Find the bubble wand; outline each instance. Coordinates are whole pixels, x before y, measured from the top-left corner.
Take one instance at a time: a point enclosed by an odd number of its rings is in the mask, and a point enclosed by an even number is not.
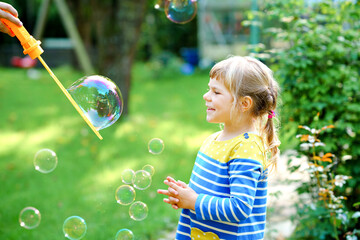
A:
[[[37,40],[32,36],[28,32],[23,26],[20,27],[6,19],[0,19],[15,35],[17,37],[24,49],[23,53],[26,55],[27,54],[33,59],[38,58],[39,60],[62,91],[74,107],[89,126],[98,137],[101,141],[103,139],[99,132],[96,129],[69,93],[48,66],[45,62],[40,55],[45,51],[40,47],[41,42]]]

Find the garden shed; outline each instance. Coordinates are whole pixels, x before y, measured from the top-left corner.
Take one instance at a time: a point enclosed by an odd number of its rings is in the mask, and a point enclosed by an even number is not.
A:
[[[202,0],[198,2],[198,44],[199,54],[201,59],[216,60],[222,59],[230,54],[235,55],[242,55],[246,54],[246,46],[250,43],[258,43],[258,27],[254,26],[248,27],[242,25],[242,21],[246,19],[246,15],[249,10],[257,10],[257,0],[247,1],[224,0],[220,1],[216,0]]]

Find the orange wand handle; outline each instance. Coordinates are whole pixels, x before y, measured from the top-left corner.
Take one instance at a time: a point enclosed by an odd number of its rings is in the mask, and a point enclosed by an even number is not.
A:
[[[6,19],[0,19],[16,36],[19,40],[24,49],[23,53],[26,55],[27,54],[33,59],[37,58],[38,57],[44,52],[42,48],[40,46],[41,42],[37,40],[32,36],[27,31],[24,26],[19,27],[13,23]]]

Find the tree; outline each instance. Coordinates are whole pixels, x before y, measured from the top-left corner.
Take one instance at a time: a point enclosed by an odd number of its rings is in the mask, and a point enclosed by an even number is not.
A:
[[[92,59],[99,73],[109,78],[115,82],[122,92],[124,103],[123,115],[128,113],[129,92],[131,85],[131,71],[140,35],[140,30],[146,14],[147,0],[80,0],[78,1],[68,1],[70,7],[73,11],[79,31],[87,47],[88,51],[93,57]]]

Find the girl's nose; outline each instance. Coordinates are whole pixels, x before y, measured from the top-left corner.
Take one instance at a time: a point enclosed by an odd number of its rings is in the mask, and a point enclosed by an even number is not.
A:
[[[206,92],[203,96],[203,98],[205,101],[209,101],[209,92]]]

